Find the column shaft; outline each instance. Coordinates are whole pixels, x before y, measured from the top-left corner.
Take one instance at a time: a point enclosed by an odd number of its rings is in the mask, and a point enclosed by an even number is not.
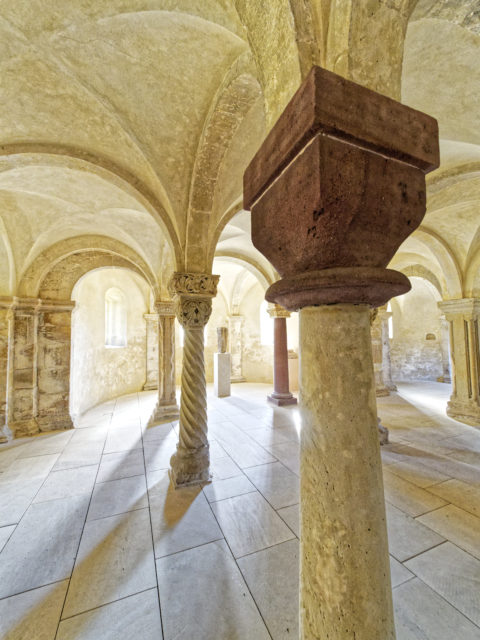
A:
[[[159,321],[158,314],[154,313],[143,314],[146,322],[146,380],[142,390],[146,391],[158,389],[159,365],[159,332],[158,323]]]
[[[296,404],[297,400],[292,394],[289,389],[288,354],[286,318],[290,316],[289,312],[277,305],[269,309],[269,313],[274,319],[274,392],[267,398],[272,402],[279,406],[292,404]]]
[[[5,302],[5,306],[2,305],[2,301],[0,301],[0,332],[0,443],[6,442],[12,435],[8,426],[9,417],[8,416],[8,392],[11,382],[10,378],[11,368],[10,369],[12,337],[11,335],[12,323],[12,319],[11,302]]]
[[[337,305],[333,306],[306,307],[300,311],[300,375],[302,428],[301,443],[301,634],[302,640],[327,639],[334,640],[393,640],[395,636],[392,605],[382,472],[378,441],[374,375],[371,351],[369,308],[364,305]]]

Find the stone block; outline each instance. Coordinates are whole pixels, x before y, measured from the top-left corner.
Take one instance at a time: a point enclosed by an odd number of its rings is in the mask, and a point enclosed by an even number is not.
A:
[[[15,369],[13,373],[13,385],[15,390],[20,389],[32,389],[34,386],[34,371],[32,367],[24,369]]]
[[[227,397],[231,395],[230,383],[231,369],[231,358],[229,353],[214,353],[214,392],[217,397]]]
[[[70,384],[69,368],[63,367],[64,368],[52,369],[39,369],[38,374],[38,388],[40,393],[48,394],[63,393],[61,392],[68,393]]]

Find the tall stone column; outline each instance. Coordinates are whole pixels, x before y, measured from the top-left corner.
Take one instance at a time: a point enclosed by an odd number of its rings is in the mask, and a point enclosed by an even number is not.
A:
[[[451,397],[447,407],[447,415],[457,420],[473,426],[480,426],[480,352],[479,337],[480,299],[473,298],[444,301],[438,304],[450,325],[450,343],[452,367],[453,388]]]
[[[12,344],[13,314],[12,310],[13,298],[0,298],[0,444],[7,441],[13,437],[8,425],[9,420],[8,411],[8,392],[11,385],[11,369],[10,365],[12,356]]]
[[[171,479],[175,487],[208,482],[210,478],[209,461],[209,446],[207,432],[207,404],[204,353],[204,328],[211,314],[212,299],[216,294],[219,277],[209,274],[187,273],[175,273],[169,284],[169,291],[176,303],[177,318],[184,329],[184,342],[181,384],[181,396],[179,430],[179,440],[176,453],[171,457]]]
[[[158,389],[159,369],[159,338],[160,334],[158,313],[149,313],[143,315],[146,322],[146,381],[143,387],[144,391],[154,390]]]
[[[429,117],[315,66],[263,143],[244,175],[244,207],[252,211],[252,243],[274,266],[282,278],[267,290],[266,299],[290,310],[300,310],[301,506],[300,620],[302,640],[391,640],[395,638],[380,451],[378,442],[375,391],[370,332],[370,308],[384,305],[391,297],[407,292],[411,286],[404,275],[385,268],[402,242],[418,227],[425,213],[425,173],[439,165],[437,122]]]
[[[384,306],[375,311],[372,321],[371,333],[372,339],[372,351],[374,367],[377,396],[388,396],[391,391],[396,391],[396,387],[391,378],[391,370],[390,347],[388,327],[388,321],[392,314]]]
[[[175,305],[173,301],[157,301],[155,305],[157,321],[158,349],[158,399],[153,413],[149,421],[149,425],[157,424],[167,420],[176,420],[179,416],[179,409],[176,399],[175,368],[175,329],[174,325],[175,317]]]
[[[269,307],[268,312],[270,316],[274,319],[274,391],[268,396],[268,400],[279,406],[289,405],[297,403],[297,399],[293,396],[289,389],[288,354],[286,317],[290,317],[290,312],[276,304]]]
[[[71,343],[71,317],[75,302],[69,301],[42,301],[38,314],[38,344],[37,367],[38,386],[37,405],[37,424],[40,431],[60,430],[73,428],[69,410],[70,387]]]
[[[243,374],[242,362],[243,356],[243,327],[244,317],[240,315],[231,315],[228,319],[229,340],[231,359],[231,383],[243,382],[246,380]]]
[[[9,425],[16,438],[37,433],[39,429],[37,420],[38,410],[38,384],[37,380],[38,370],[37,364],[38,348],[38,312],[41,303],[40,299],[26,299],[14,298],[13,311],[12,383],[9,389]]]

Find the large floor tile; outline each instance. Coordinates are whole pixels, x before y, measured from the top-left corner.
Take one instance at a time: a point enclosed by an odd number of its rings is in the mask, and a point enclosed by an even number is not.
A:
[[[393,557],[390,555],[389,560],[390,558],[391,583],[393,588],[403,583],[412,578],[413,578],[413,574],[405,567]]]
[[[300,505],[298,504],[276,510],[278,514],[282,518],[298,538],[300,537]]]
[[[280,462],[245,469],[245,473],[270,504],[276,509],[298,504],[300,497],[299,480],[297,476]]]
[[[139,426],[131,427],[119,427],[115,428],[111,427],[105,442],[104,454],[113,453],[121,451],[128,451],[142,448],[142,434]]]
[[[291,442],[289,443],[273,445],[267,449],[269,451],[292,472],[299,476],[300,472],[300,448],[299,443]]]
[[[293,538],[293,534],[264,498],[258,493],[249,493],[244,495],[213,503],[211,506],[233,553],[237,558],[247,554],[266,548]]]
[[[64,620],[60,624],[56,640],[131,640],[135,638],[139,640],[162,640],[162,632],[157,588],[154,588],[122,599]]]
[[[449,542],[426,552],[406,562],[406,566],[430,587],[478,626],[480,626],[480,561]]]
[[[421,488],[429,487],[449,479],[449,476],[435,469],[430,468],[420,463],[413,461],[402,461],[389,465],[388,470],[394,474]]]
[[[243,469],[271,462],[275,462],[275,458],[265,449],[253,441],[242,444],[236,444],[226,443],[221,441],[221,444],[237,465]]]
[[[70,576],[74,563],[80,537],[84,523],[89,499],[86,495],[35,504],[30,506],[20,523],[16,528],[0,555],[0,598],[12,595],[65,579]]]
[[[19,458],[60,453],[72,438],[74,434],[74,430],[67,430],[69,431],[59,432],[37,436],[31,439],[30,443],[22,448]]]
[[[157,561],[160,598],[163,620],[165,640],[269,640],[269,635],[253,600],[249,593],[242,576],[224,541],[218,541],[187,551],[163,558]]]
[[[97,482],[105,482],[122,478],[145,474],[145,469],[143,451],[138,449],[131,451],[107,454],[102,456],[97,477]]]
[[[5,481],[0,477],[0,527],[15,524],[19,522],[32,502],[35,496],[44,482],[44,478],[32,478],[20,481],[17,480]]]
[[[54,640],[68,584],[67,580],[51,584],[0,600],[0,637],[4,640]]]
[[[220,480],[242,475],[242,471],[238,465],[229,457],[222,457],[217,459],[211,459],[210,465],[210,469],[212,476],[212,480]]]
[[[16,527],[16,525],[12,525],[8,526],[0,527],[0,553]]]
[[[146,482],[144,474],[96,484],[93,493],[87,517],[87,520],[101,518],[148,507],[148,502]]]
[[[239,559],[238,563],[251,592],[273,639],[278,640],[298,638],[299,550],[299,540],[291,540],[275,546]]]
[[[453,505],[449,505],[418,518],[417,520],[466,551],[480,559],[480,519],[473,515]]]
[[[170,460],[176,449],[177,440],[178,440],[176,435],[173,431],[172,434],[163,439],[158,441],[146,442],[144,445],[144,452],[146,469],[149,471],[153,471],[163,469],[168,469],[170,466]]]
[[[150,503],[155,552],[157,558],[204,544],[222,538],[222,534],[214,517],[203,492],[197,487],[174,490],[165,480],[162,484],[162,489],[150,493]]]
[[[91,465],[99,463],[101,457],[104,444],[103,442],[90,442],[92,443],[68,444],[58,458],[54,466],[54,470],[59,470]]]
[[[474,515],[480,518],[480,486],[474,486],[456,479],[453,479],[428,488],[429,491],[449,502]]]
[[[34,503],[70,497],[80,495],[90,495],[94,486],[98,465],[87,466],[51,472],[45,481],[34,499]]]
[[[414,517],[438,508],[446,504],[444,500],[409,482],[392,473],[388,469],[384,469],[383,475],[384,479],[385,496],[386,500],[403,511]]]
[[[86,522],[63,613],[63,619],[156,586],[156,582],[149,513],[146,509]]]
[[[402,562],[424,551],[444,542],[444,538],[434,531],[413,518],[399,509],[387,503],[386,507],[389,549],[390,553],[398,560]]]
[[[233,497],[254,491],[256,491],[255,487],[246,476],[242,474],[243,475],[221,480],[215,480],[204,488],[204,492],[209,502],[213,502]]]

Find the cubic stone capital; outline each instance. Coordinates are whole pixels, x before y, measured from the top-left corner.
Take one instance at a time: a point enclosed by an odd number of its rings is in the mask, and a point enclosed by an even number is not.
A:
[[[420,224],[424,216],[426,199],[425,174],[439,165],[438,126],[435,119],[318,67],[314,67],[269,134],[244,174],[244,207],[252,210],[252,239],[255,246],[274,266],[282,278],[268,289],[266,299],[293,311],[306,306],[342,303],[382,306],[393,296],[403,294],[411,288],[406,275],[386,268],[399,246]]]

